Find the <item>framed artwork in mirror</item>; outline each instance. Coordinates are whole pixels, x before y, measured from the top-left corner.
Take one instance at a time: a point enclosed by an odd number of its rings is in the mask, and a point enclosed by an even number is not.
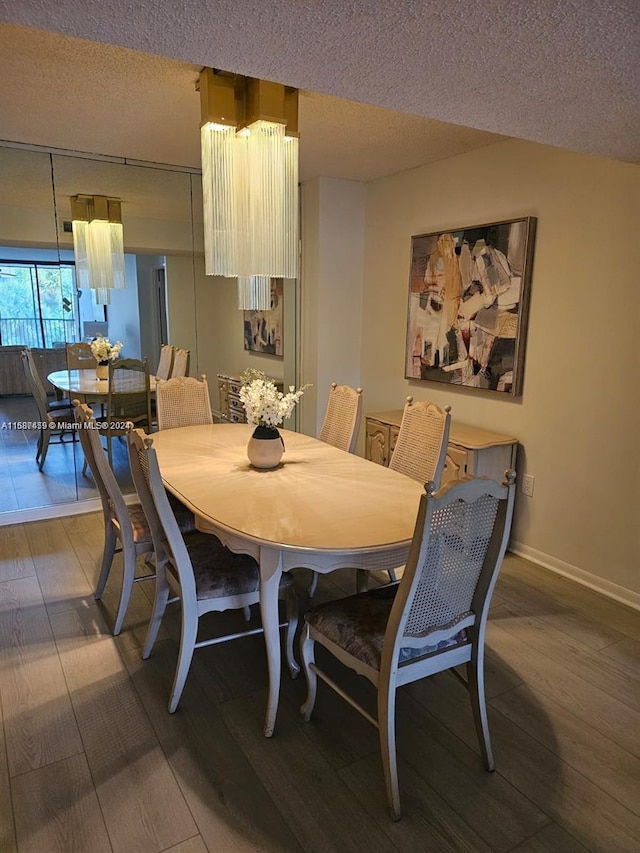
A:
[[[518,219],[412,236],[411,245],[405,372],[405,378],[441,382],[519,396],[522,392],[525,346],[536,221],[534,217]]]
[[[267,311],[244,310],[244,350],[268,354],[283,358],[283,279],[274,277],[271,281],[271,309]]]

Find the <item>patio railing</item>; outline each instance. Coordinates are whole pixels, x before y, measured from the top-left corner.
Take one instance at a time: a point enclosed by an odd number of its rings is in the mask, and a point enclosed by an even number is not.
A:
[[[74,342],[79,340],[75,319],[60,318],[54,319],[18,318],[0,318],[0,345],[18,345],[22,346],[51,348],[57,345],[62,345],[66,342]]]

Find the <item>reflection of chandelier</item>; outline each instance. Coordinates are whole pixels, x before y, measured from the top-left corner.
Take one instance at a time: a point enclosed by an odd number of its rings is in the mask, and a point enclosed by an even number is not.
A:
[[[206,274],[238,277],[239,309],[268,310],[270,306],[270,281],[271,277],[296,278],[298,273],[298,90],[282,85],[204,68],[199,79],[202,120],[201,133]]]
[[[76,195],[71,198],[72,227],[77,283],[80,289],[90,288],[94,291],[97,304],[109,304],[111,289],[125,287],[123,233],[120,199],[98,196]]]

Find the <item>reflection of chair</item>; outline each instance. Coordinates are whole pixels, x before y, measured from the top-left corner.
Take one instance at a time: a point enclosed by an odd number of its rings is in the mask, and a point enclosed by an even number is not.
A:
[[[345,385],[338,385],[333,381],[330,391],[323,424],[319,437],[323,441],[345,451],[353,453],[357,439],[362,407],[362,391],[361,387],[355,390]]]
[[[199,380],[187,377],[173,378],[165,382],[159,380],[156,384],[156,399],[158,430],[180,427],[213,423],[208,386],[205,374]]]
[[[377,688],[377,721],[349,697],[349,702],[378,728],[388,802],[392,819],[400,819],[400,806],[395,739],[395,708],[397,687],[465,663],[475,726],[486,770],[494,768],[488,728],[484,684],[484,641],[489,604],[508,541],[513,508],[515,472],[510,471],[503,486],[484,478],[469,478],[449,484],[436,494],[433,482],[427,484],[427,494],[422,497],[409,558],[401,582],[321,605],[306,614],[301,648],[309,695],[300,712],[309,721],[315,702],[318,675],[343,696],[347,696],[314,662],[314,642],[318,642],[343,663],[365,677]]]
[[[50,440],[53,434],[59,435],[61,442],[67,425],[72,419],[72,409],[67,401],[59,401],[49,402],[40,377],[37,370],[30,348],[25,348],[21,353],[24,371],[37,407],[40,427],[37,444],[36,461],[42,471],[46,457]]]
[[[155,375],[157,379],[166,380],[170,379],[173,363],[174,349],[169,343],[161,346],[159,361],[156,370]]]
[[[209,533],[190,543],[186,543],[178,528],[163,485],[152,440],[139,430],[131,430],[128,437],[130,458],[137,456],[155,511],[148,514],[149,521],[156,548],[157,569],[155,598],[152,616],[143,651],[143,659],[150,656],[171,591],[181,599],[182,625],[179,657],[169,703],[169,711],[174,712],[177,708],[195,649],[200,647],[262,632],[262,627],[196,642],[199,618],[207,612],[234,609],[246,609],[259,602],[259,573],[256,561],[250,556],[231,552],[214,536]],[[280,590],[286,594],[287,614],[286,655],[292,677],[300,671],[293,654],[293,642],[298,620],[297,600],[291,575],[283,572]],[[141,500],[144,488],[138,487]],[[132,462],[132,472],[137,467]]]
[[[400,429],[388,468],[401,472],[423,484],[432,480],[438,488],[445,462],[450,425],[450,406],[443,410],[430,401],[414,403],[409,396],[404,409]]]
[[[91,369],[96,367],[96,361],[91,351],[90,344],[82,342],[76,343],[66,343],[66,361],[68,370],[85,369]]]
[[[146,360],[122,359],[109,362],[109,381],[106,414],[101,422],[100,433],[106,437],[109,464],[112,465],[112,437],[126,435],[128,421],[136,426],[143,426],[151,431],[150,385],[148,368]]]
[[[174,348],[173,359],[173,363],[171,371],[171,378],[186,376],[189,374],[190,352],[188,349]]]
[[[123,574],[119,605],[114,627],[114,636],[120,633],[134,582],[151,578],[153,574],[135,578],[136,559],[139,555],[152,553],[153,545],[150,530],[140,504],[127,505],[112,470],[106,460],[93,412],[87,405],[74,400],[75,417],[79,427],[78,433],[85,458],[99,492],[103,511],[105,539],[100,573],[95,595],[96,600],[101,598],[111,569],[118,540],[123,558]]]

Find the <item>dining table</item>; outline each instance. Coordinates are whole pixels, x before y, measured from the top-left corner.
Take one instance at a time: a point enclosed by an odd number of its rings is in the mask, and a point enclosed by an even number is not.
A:
[[[194,512],[199,530],[215,534],[231,551],[252,555],[259,564],[260,607],[267,657],[269,684],[264,736],[272,736],[275,727],[281,675],[278,593],[282,571],[305,567],[324,574],[343,567],[368,570],[393,569],[406,563],[423,486],[405,475],[336,448],[311,436],[280,429],[286,450],[278,467],[271,469],[257,469],[250,464],[245,451],[254,427],[246,424],[211,424],[158,431],[151,436],[165,487]]]
[[[109,383],[108,379],[97,379],[95,368],[89,369],[59,370],[48,374],[47,379],[53,386],[73,398],[77,398],[82,402],[106,402],[108,397]],[[155,377],[150,376],[150,393],[155,395]]]

